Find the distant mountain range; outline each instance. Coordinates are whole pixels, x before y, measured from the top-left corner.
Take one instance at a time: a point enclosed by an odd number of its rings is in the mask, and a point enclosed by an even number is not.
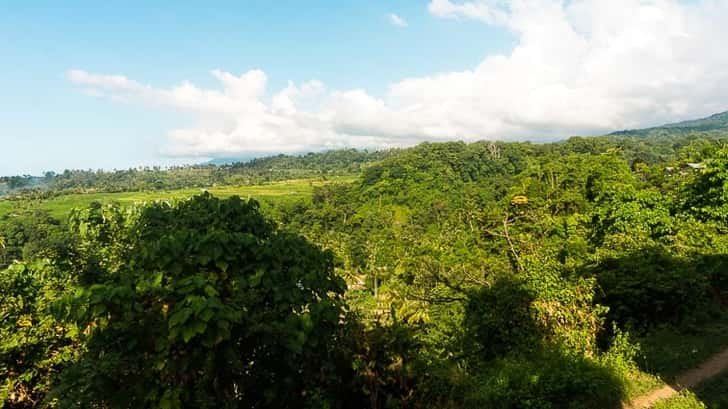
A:
[[[652,134],[658,134],[662,132],[673,133],[707,132],[716,131],[724,131],[728,130],[728,112],[718,113],[702,119],[690,120],[648,128],[631,130],[625,130],[611,133],[610,136],[646,136]]]
[[[244,155],[237,157],[232,157],[214,158],[203,163],[203,165],[212,165],[219,166],[235,164],[236,163],[247,162],[255,158],[271,156],[272,155]]]

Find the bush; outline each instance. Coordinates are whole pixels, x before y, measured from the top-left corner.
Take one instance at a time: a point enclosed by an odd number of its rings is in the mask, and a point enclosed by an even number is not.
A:
[[[66,407],[165,408],[287,407],[326,406],[337,379],[335,350],[342,325],[344,282],[333,273],[332,255],[313,246],[300,237],[278,232],[261,215],[256,202],[232,198],[221,201],[206,194],[175,204],[156,203],[137,211],[123,212],[117,208],[96,206],[75,215],[71,222],[80,239],[71,265],[82,284],[74,296],[66,301],[66,318],[86,329],[83,341],[87,350],[78,363],[63,371],[61,383],[52,394]]]
[[[0,407],[14,409],[37,407],[53,383],[55,374],[76,358],[79,346],[77,341],[78,331],[74,325],[62,325],[54,319],[51,309],[53,303],[71,288],[72,282],[68,276],[59,272],[46,262],[39,261],[31,264],[15,264],[4,271],[0,270]]]
[[[602,292],[596,301],[609,307],[608,319],[621,325],[630,325],[640,328],[646,328],[662,323],[676,323],[709,302],[709,277],[697,268],[697,264],[690,260],[668,254],[659,248],[650,248],[631,253],[623,257],[606,259],[593,270]]]
[[[528,357],[514,356],[494,361],[489,369],[475,379],[466,397],[464,407],[471,408],[511,409],[516,408],[541,409],[562,408],[575,408],[612,409],[617,407],[624,396],[624,391],[620,378],[609,368],[581,355],[564,353],[553,350],[545,350]]]
[[[543,330],[534,320],[532,306],[534,295],[521,280],[505,277],[497,280],[493,285],[477,290],[470,295],[466,310],[465,326],[471,346],[479,359],[488,360],[509,352],[529,350],[539,347]]]
[[[485,361],[511,352],[529,353],[544,347],[560,347],[572,352],[590,354],[596,352],[596,337],[602,326],[605,309],[594,302],[594,280],[585,278],[566,278],[557,265],[546,263],[538,263],[526,257],[525,262],[527,271],[514,276],[501,276],[490,286],[475,290],[470,294],[466,310],[465,327],[471,346],[476,349],[478,358]]]

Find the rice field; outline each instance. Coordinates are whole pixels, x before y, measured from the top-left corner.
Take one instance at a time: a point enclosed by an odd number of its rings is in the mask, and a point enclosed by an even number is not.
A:
[[[227,186],[166,191],[131,192],[115,193],[89,193],[65,195],[45,200],[34,200],[18,201],[0,200],[0,217],[15,211],[38,209],[47,211],[56,218],[65,218],[73,208],[87,207],[91,202],[110,203],[118,203],[122,205],[127,205],[162,200],[172,200],[185,199],[201,193],[207,191],[216,196],[223,198],[237,195],[243,198],[253,198],[261,202],[279,202],[310,198],[313,192],[314,187],[336,182],[343,183],[352,182],[356,178],[352,176],[343,176],[329,179],[325,181],[320,179],[301,179],[276,182],[261,185]]]

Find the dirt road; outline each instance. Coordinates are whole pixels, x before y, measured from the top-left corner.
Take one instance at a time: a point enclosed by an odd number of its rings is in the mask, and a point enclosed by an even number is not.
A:
[[[666,399],[678,393],[683,389],[693,387],[704,381],[717,375],[721,372],[728,369],[728,349],[726,349],[715,355],[697,367],[688,371],[677,377],[675,381],[663,387],[650,392],[622,405],[623,409],[646,409],[651,408],[654,404],[660,400]]]

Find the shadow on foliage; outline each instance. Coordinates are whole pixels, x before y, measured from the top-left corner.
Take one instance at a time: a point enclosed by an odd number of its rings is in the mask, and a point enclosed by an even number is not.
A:
[[[723,409],[728,408],[728,394],[725,393],[728,391],[728,374],[724,373],[724,374],[706,382],[693,389],[693,393],[698,400],[705,404],[707,409]]]
[[[627,329],[634,335],[640,336],[640,353],[636,362],[642,370],[668,380],[699,364],[722,347],[726,339],[724,331],[728,328],[727,312],[728,256],[723,254],[693,255],[689,257],[676,256],[661,248],[647,248],[619,257],[605,260],[588,273],[596,278],[600,288],[596,302],[609,307],[606,328],[613,328],[612,323],[621,328]],[[602,345],[613,335],[607,331],[600,336]]]
[[[726,273],[728,265],[728,255],[696,255],[692,257],[675,256],[664,249],[655,247],[640,250],[618,257],[605,260],[590,271],[597,281],[601,290],[596,301],[609,307],[608,320],[617,324],[643,330],[662,324],[678,324],[687,318],[708,310],[717,303],[727,303],[726,290],[728,286],[728,277]]]
[[[466,336],[470,350],[467,359],[474,375],[468,382],[463,407],[474,408],[486,407],[507,409],[514,408],[621,408],[620,403],[626,395],[622,380],[614,370],[580,352],[574,352],[555,344],[546,342],[546,329],[534,319],[532,307],[535,297],[518,279],[504,278],[496,281],[492,286],[483,288],[471,294],[466,313]]]

